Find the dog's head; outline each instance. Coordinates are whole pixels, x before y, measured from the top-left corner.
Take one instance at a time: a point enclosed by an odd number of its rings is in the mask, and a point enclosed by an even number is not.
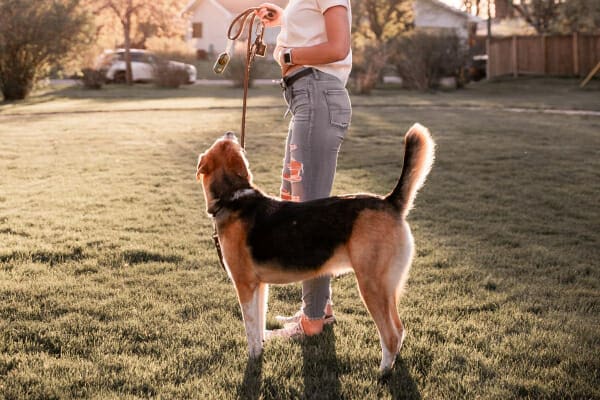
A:
[[[215,208],[219,199],[226,198],[232,195],[238,190],[251,187],[252,179],[245,153],[232,132],[227,132],[224,136],[220,138],[206,151],[199,156],[197,167],[196,178],[201,181],[203,186],[208,212],[214,214]]]

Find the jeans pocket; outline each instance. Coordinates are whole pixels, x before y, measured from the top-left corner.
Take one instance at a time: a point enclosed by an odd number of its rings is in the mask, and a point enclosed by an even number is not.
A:
[[[291,91],[290,110],[293,116],[294,120],[299,121],[306,121],[310,119],[311,111],[311,107],[309,91],[306,89],[302,89],[294,90],[293,87]]]
[[[289,108],[290,104],[291,99],[289,97],[291,96],[288,93],[288,89],[284,89],[282,92],[285,103]]]
[[[330,123],[335,126],[345,129],[349,127],[351,120],[351,115],[352,113],[350,100],[347,91],[344,89],[329,89],[325,91],[325,97],[329,111]]]

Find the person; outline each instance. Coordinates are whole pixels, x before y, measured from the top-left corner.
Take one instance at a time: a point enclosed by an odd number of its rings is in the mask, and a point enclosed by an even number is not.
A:
[[[351,105],[346,86],[352,65],[351,40],[351,8],[349,0],[290,0],[285,9],[271,3],[262,3],[256,13],[266,27],[282,26],[273,55],[281,67],[285,101],[292,116],[288,132],[283,165],[280,199],[301,202],[330,196],[336,169],[338,152],[351,121]],[[280,321],[285,323],[284,328],[270,332],[269,336],[297,337],[305,335],[312,336],[322,332],[324,325],[334,321],[331,298],[330,276],[324,276],[302,282],[302,309],[292,317],[277,317]]]

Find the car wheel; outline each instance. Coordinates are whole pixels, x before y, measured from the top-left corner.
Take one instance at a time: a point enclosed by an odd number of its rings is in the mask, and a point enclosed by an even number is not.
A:
[[[126,72],[124,71],[119,71],[115,73],[113,80],[116,83],[121,83],[121,84],[126,82]]]

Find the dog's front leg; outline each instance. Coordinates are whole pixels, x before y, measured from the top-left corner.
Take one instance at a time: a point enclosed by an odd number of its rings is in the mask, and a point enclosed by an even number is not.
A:
[[[264,283],[260,283],[258,291],[259,291],[258,298],[258,308],[259,324],[261,347],[262,349],[262,343],[264,343],[265,337],[264,338],[266,326],[266,317],[268,306],[268,284]]]
[[[248,344],[250,357],[254,358],[259,357],[262,351],[262,346],[264,335],[266,312],[266,300],[267,284],[255,282],[250,284],[247,283],[236,285],[238,296],[242,311]]]

